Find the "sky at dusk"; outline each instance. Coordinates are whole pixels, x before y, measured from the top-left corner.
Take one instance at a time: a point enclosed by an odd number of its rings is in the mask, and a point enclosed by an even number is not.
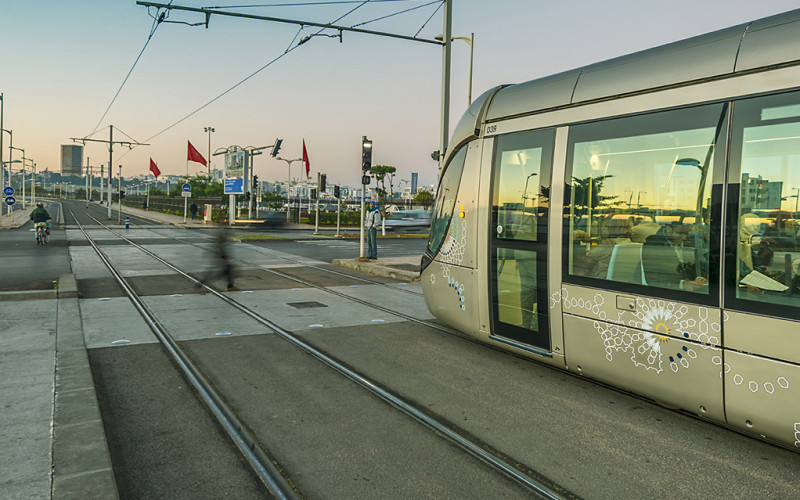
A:
[[[3,0],[0,15],[0,91],[4,96],[4,128],[13,130],[13,142],[37,163],[37,170],[60,171],[60,146],[82,137],[108,139],[110,124],[115,128],[114,140],[133,140],[150,144],[131,149],[115,146],[113,166],[123,165],[123,176],[146,174],[151,156],[164,174],[185,174],[187,139],[206,157],[209,138],[203,127],[212,126],[211,151],[233,145],[257,147],[271,145],[278,136],[284,140],[279,156],[288,159],[300,158],[305,139],[313,175],[326,172],[329,184],[359,184],[361,137],[367,135],[374,143],[373,164],[397,167],[396,183],[418,171],[420,184],[435,184],[438,166],[429,155],[439,147],[442,48],[418,42],[344,32],[343,38],[316,36],[297,48],[299,40],[318,32],[317,28],[212,15],[209,27],[183,25],[204,21],[202,14],[174,11],[157,26],[143,53],[157,10],[137,5],[135,0]],[[475,36],[472,98],[497,85],[522,82],[797,8],[797,0],[672,0],[666,3],[643,0],[496,0],[453,0],[453,36]],[[349,2],[266,0],[255,2],[215,0],[214,6],[239,6],[226,11],[364,28],[430,39],[443,32],[441,3],[428,0]],[[466,42],[454,40],[453,55],[450,131],[466,108],[470,51]],[[287,163],[262,155],[255,158],[255,171],[261,181],[282,181],[288,179]],[[87,143],[84,152],[92,165],[108,164],[108,148],[103,143]],[[173,5],[208,7],[200,0],[173,0]],[[206,171],[200,164],[189,163],[190,175]],[[292,163],[292,178],[300,176],[300,162]],[[222,168],[223,156],[214,156],[213,167]],[[112,101],[131,68],[135,67],[110,108]],[[8,137],[5,133],[3,159],[8,160]],[[418,6],[407,13],[370,21]]]

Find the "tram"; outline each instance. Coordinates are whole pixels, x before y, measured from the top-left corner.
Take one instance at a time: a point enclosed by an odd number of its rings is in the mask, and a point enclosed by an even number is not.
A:
[[[800,452],[800,90],[800,9],[532,81],[493,88],[474,101],[456,126],[442,169],[421,276],[426,303],[433,314],[450,326],[484,342],[588,378],[606,383]]]

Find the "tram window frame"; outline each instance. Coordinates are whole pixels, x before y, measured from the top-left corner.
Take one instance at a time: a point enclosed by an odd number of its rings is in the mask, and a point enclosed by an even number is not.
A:
[[[800,299],[795,307],[783,298],[786,292],[759,291],[754,287],[746,290],[739,286],[741,265],[748,265],[740,254],[743,249],[750,249],[749,256],[753,259],[754,248],[749,244],[756,239],[760,241],[771,238],[767,231],[772,225],[769,208],[748,208],[746,214],[741,206],[742,176],[747,172],[748,178],[759,179],[754,175],[775,167],[757,157],[755,170],[744,172],[743,159],[745,144],[745,130],[755,131],[760,127],[772,133],[781,131],[779,126],[795,124],[800,130],[800,92],[794,91],[736,100],[733,106],[727,189],[726,225],[725,272],[723,303],[726,309],[796,320],[800,319]],[[743,231],[750,231],[751,224],[743,227],[743,218],[750,214],[755,215],[757,220],[764,219],[756,233],[748,235],[748,245],[740,247]],[[770,249],[771,263],[763,268],[774,267],[774,261],[779,261],[780,247],[775,245],[774,250]],[[787,183],[788,177],[780,177],[781,199],[776,213],[783,211],[780,205],[783,200],[783,185]],[[769,136],[753,142],[772,142],[781,138]],[[792,156],[800,156],[800,146],[796,155],[791,155],[791,151],[780,157],[783,161]],[[795,111],[788,113],[775,112],[779,110],[787,111],[791,108]],[[795,228],[796,212],[795,217],[789,220]],[[800,239],[795,232],[795,245]],[[789,267],[794,272],[794,260]],[[795,193],[800,198],[800,188]],[[784,274],[784,282],[777,281],[786,287]],[[777,147],[771,147],[770,151],[776,151]],[[779,216],[775,215],[776,227]],[[787,162],[786,170],[791,171]],[[755,264],[755,260],[750,260],[750,264]],[[794,283],[789,290],[795,288]]]
[[[714,103],[614,118],[570,126],[566,155],[563,233],[562,274],[564,282],[579,285],[710,306],[719,305],[720,223],[721,190],[717,187],[724,179],[727,144],[727,134],[729,119],[729,102]],[[704,218],[708,216],[708,286],[702,289],[705,293],[683,289],[683,280],[678,288],[668,288],[633,282],[612,280],[606,277],[587,276],[573,272],[575,239],[572,224],[573,208],[571,204],[576,145],[597,141],[644,138],[654,135],[687,132],[702,128],[714,128],[713,160],[709,166],[711,170],[705,181],[710,193],[710,202],[703,208]],[[632,206],[629,202],[629,212]]]
[[[492,157],[490,183],[490,223],[487,229],[489,246],[488,259],[490,281],[488,289],[493,333],[549,352],[551,347],[549,323],[548,267],[549,245],[548,222],[550,217],[552,176],[555,145],[555,127],[512,132],[496,136],[492,142]],[[502,296],[499,292],[501,281],[518,293],[519,305],[515,304],[517,298],[507,301],[514,293]],[[515,313],[504,313],[509,306],[518,308],[520,312],[519,321]],[[500,276],[503,268],[508,273],[503,281]]]
[[[458,197],[468,148],[468,144],[464,144],[452,157],[443,170],[431,216],[431,224],[426,252],[432,255],[436,255],[439,251],[446,238],[449,229],[456,203],[454,202]],[[438,217],[444,208],[446,194],[452,186],[455,182],[455,189],[453,195],[454,204],[449,208],[449,214],[443,217]],[[457,168],[457,179],[453,179],[455,172],[452,168]],[[435,248],[430,245],[435,242]],[[440,222],[446,219],[444,223]]]

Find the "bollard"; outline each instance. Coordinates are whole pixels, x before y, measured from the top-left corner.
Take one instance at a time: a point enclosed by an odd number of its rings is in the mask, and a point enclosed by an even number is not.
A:
[[[129,229],[129,218],[127,215],[125,218],[125,229]]]

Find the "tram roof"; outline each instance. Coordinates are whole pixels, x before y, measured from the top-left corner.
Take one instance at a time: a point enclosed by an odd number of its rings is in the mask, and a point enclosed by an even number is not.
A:
[[[788,63],[800,62],[800,9],[792,11],[612,59],[543,78],[501,88],[491,100],[484,119],[491,120],[534,113],[567,105],[603,99],[695,81],[700,81]]]

